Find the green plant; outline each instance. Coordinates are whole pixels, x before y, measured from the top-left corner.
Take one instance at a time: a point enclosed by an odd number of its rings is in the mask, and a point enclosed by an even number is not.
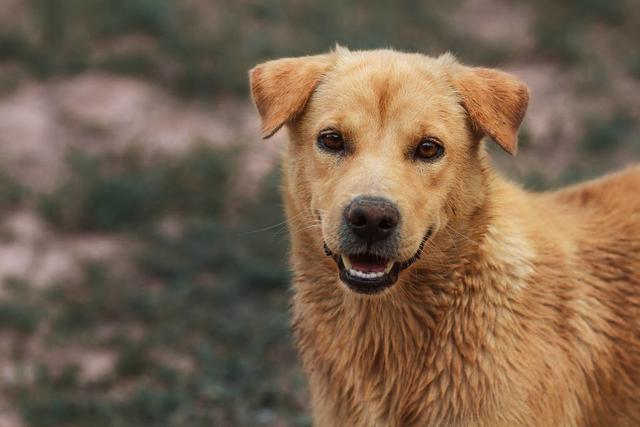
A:
[[[201,146],[196,148],[177,160],[161,156],[146,160],[141,152],[132,151],[109,158],[96,158],[77,150],[69,154],[69,177],[56,189],[40,198],[40,212],[53,224],[64,229],[113,231],[127,229],[153,222],[168,214],[186,212],[193,216],[217,217],[221,212],[228,179],[229,153]]]
[[[0,209],[9,209],[14,208],[26,199],[27,192],[26,188],[4,170],[0,169]]]
[[[304,381],[297,367],[288,324],[288,279],[284,227],[272,227],[283,222],[278,192],[279,174],[269,176],[255,198],[235,200],[238,215],[232,220],[223,215],[230,166],[236,161],[237,153],[198,147],[177,157],[147,157],[131,152],[118,156],[95,157],[73,152],[69,157],[70,173],[63,185],[43,199],[56,207],[52,211],[43,210],[51,224],[64,230],[116,230],[137,243],[122,249],[121,257],[131,260],[131,266],[120,270],[105,262],[87,262],[80,265],[80,276],[57,281],[39,291],[16,281],[7,303],[15,307],[5,321],[8,328],[30,331],[44,323],[48,332],[45,345],[54,349],[73,343],[75,349],[108,349],[116,353],[112,368],[100,378],[87,381],[72,362],[54,369],[46,354],[33,356],[40,367],[36,382],[21,382],[5,389],[29,426],[165,426],[251,425],[270,419],[290,425],[310,425],[304,409]],[[98,211],[114,211],[108,203],[123,203],[118,213],[149,204],[143,196],[115,196],[105,199],[95,196],[119,181],[132,185],[135,180],[154,196],[154,208],[132,219],[104,222]],[[158,219],[169,213],[179,225],[169,234]],[[21,320],[29,317],[38,312],[37,323]]]
[[[615,112],[612,116],[606,119],[592,120],[588,121],[584,135],[579,143],[582,150],[589,154],[600,155],[607,153],[613,153],[625,142],[625,138],[631,134],[636,128],[636,120],[631,116],[624,112]]]
[[[28,334],[34,332],[39,323],[40,317],[41,317],[37,306],[27,303],[15,302],[4,302],[0,303],[0,330],[5,329],[11,329]]]

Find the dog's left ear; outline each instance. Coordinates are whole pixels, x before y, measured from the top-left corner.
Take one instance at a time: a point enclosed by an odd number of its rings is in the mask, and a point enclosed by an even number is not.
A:
[[[526,111],[529,99],[529,91],[525,84],[512,75],[498,70],[483,68],[474,68],[463,66],[458,66],[452,76],[453,83],[462,99],[462,103],[468,114],[475,129],[480,135],[487,134],[506,151],[514,156],[517,151],[517,133]]]
[[[291,120],[304,109],[306,103],[323,76],[332,64],[332,54],[292,58],[285,58],[266,62],[258,65],[249,72],[249,77],[252,97],[262,120],[262,135],[265,139],[271,136],[286,123]]]

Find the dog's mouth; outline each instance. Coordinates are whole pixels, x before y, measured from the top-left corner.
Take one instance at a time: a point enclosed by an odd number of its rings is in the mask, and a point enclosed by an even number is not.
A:
[[[379,292],[395,283],[398,277],[400,263],[371,254],[343,255],[334,258],[337,262],[340,272],[340,279],[353,290],[359,293],[371,294]]]
[[[431,228],[425,235],[417,251],[412,257],[404,261],[398,261],[382,257],[371,253],[351,254],[344,254],[340,255],[332,253],[325,243],[324,248],[326,255],[331,256],[338,266],[340,279],[352,290],[358,293],[367,294],[376,294],[393,285],[397,282],[400,271],[404,270],[420,259],[424,249],[424,246],[431,234]]]

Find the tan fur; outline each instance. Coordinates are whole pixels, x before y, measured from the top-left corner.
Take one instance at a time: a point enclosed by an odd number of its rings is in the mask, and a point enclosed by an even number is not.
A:
[[[481,68],[461,69],[454,74],[453,81],[463,100],[464,105],[473,123],[483,132],[487,134],[492,138],[505,150],[511,154],[515,155],[517,151],[517,130],[525,115],[529,94],[526,86],[509,74],[496,70]]]
[[[291,140],[284,158],[284,196],[290,224],[294,278],[293,327],[311,392],[314,421],[317,426],[520,426],[640,426],[640,167],[633,168],[599,180],[549,193],[531,194],[494,173],[480,139],[485,132],[509,152],[516,153],[516,131],[523,117],[528,97],[526,87],[514,77],[497,71],[464,67],[448,55],[436,59],[391,51],[352,52],[340,48],[328,55],[262,64],[253,72],[252,90],[267,136],[286,123]],[[323,254],[323,241],[332,249],[338,247],[339,226],[344,205],[358,194],[385,196],[396,202],[402,215],[400,260],[414,254],[427,227],[436,229],[426,245],[421,260],[400,274],[399,282],[380,294],[371,296],[353,293],[339,279],[336,264]],[[315,143],[317,132],[329,126],[341,129],[352,150],[342,158],[319,151]],[[436,136],[445,146],[445,156],[433,164],[416,161],[408,155],[424,136]]]
[[[322,73],[330,64],[326,55],[298,58],[284,58],[259,65],[250,71],[250,83],[254,100],[262,117],[262,136],[267,138],[274,134],[284,123],[294,118],[303,108],[309,96],[318,83]]]

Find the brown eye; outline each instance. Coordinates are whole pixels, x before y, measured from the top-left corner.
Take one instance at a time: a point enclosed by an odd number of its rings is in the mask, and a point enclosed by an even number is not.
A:
[[[415,153],[415,157],[422,160],[434,160],[440,157],[444,153],[444,149],[439,143],[432,139],[428,138],[421,141],[417,148]]]
[[[318,139],[318,143],[319,147],[325,150],[333,152],[340,152],[344,150],[345,144],[342,136],[339,132],[335,131],[324,131],[319,134]]]

